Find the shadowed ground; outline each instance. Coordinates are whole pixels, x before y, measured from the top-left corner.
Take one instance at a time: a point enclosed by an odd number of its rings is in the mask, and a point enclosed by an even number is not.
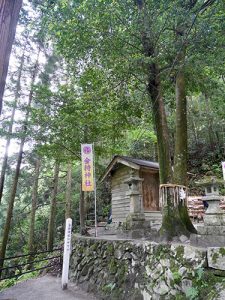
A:
[[[54,277],[50,275],[45,276],[21,282],[12,287],[0,292],[0,300],[60,300],[58,299],[67,300],[98,300],[94,296],[83,291],[73,283],[69,283],[67,290],[63,291],[61,288],[61,278]]]

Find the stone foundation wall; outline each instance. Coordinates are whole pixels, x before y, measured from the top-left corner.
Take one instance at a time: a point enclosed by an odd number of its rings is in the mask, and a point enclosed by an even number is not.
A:
[[[79,284],[85,289],[96,294],[102,299],[113,299],[118,300],[122,299],[133,300],[164,299],[216,299],[216,295],[218,287],[222,288],[224,276],[223,272],[215,275],[213,269],[207,267],[207,251],[193,247],[189,245],[159,244],[145,241],[111,240],[82,237],[73,237],[73,250],[70,263],[70,280],[74,281]],[[213,251],[214,261],[219,257]],[[225,253],[220,250],[219,253]]]

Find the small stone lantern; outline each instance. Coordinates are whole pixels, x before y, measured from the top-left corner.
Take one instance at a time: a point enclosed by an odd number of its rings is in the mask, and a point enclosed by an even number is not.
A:
[[[140,184],[143,180],[143,179],[136,176],[132,173],[129,179],[128,179],[124,182],[127,183],[129,187],[129,191],[125,194],[130,197],[130,213],[143,213],[143,209],[142,198],[140,192]]]
[[[145,179],[143,179],[136,175],[134,170],[132,170],[130,176],[131,177],[124,181],[127,183],[129,187],[129,191],[125,194],[130,197],[130,212],[126,219],[126,224],[127,229],[131,231],[131,237],[134,238],[138,237],[143,236],[143,232],[142,232],[145,226],[145,215],[144,213],[142,199],[140,186],[141,182]]]
[[[205,196],[202,197],[202,200],[207,202],[208,203],[208,207],[205,213],[204,220],[204,224],[209,226],[214,225],[218,226],[221,225],[225,225],[224,213],[221,209],[219,205],[221,200],[221,196],[219,194],[219,184],[221,184],[221,180],[218,179],[214,176],[209,176],[211,177],[206,177],[203,181],[199,183],[199,185],[204,187],[205,191]]]
[[[206,176],[202,181],[197,183],[199,186],[203,186],[205,190],[205,196],[202,197],[202,200],[208,202],[208,207],[203,218],[204,218],[204,226],[199,224],[197,227],[198,234],[191,234],[190,240],[192,245],[204,247],[225,247],[225,214],[221,209],[219,205],[222,197],[219,194],[219,184],[223,183],[223,181],[218,179],[214,176]]]

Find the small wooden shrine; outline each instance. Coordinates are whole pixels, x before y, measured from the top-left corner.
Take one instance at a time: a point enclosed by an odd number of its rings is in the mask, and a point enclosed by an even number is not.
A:
[[[116,155],[111,161],[102,177],[102,181],[109,177],[111,181],[112,207],[112,222],[125,222],[129,214],[137,215],[141,213],[145,220],[149,220],[161,218],[161,214],[159,204],[159,164],[155,162],[123,156]]]

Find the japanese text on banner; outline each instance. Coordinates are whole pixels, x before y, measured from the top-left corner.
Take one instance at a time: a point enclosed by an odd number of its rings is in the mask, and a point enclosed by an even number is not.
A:
[[[93,149],[92,144],[82,144],[81,146],[81,150],[82,168],[82,191],[94,191],[94,181],[93,162]]]

